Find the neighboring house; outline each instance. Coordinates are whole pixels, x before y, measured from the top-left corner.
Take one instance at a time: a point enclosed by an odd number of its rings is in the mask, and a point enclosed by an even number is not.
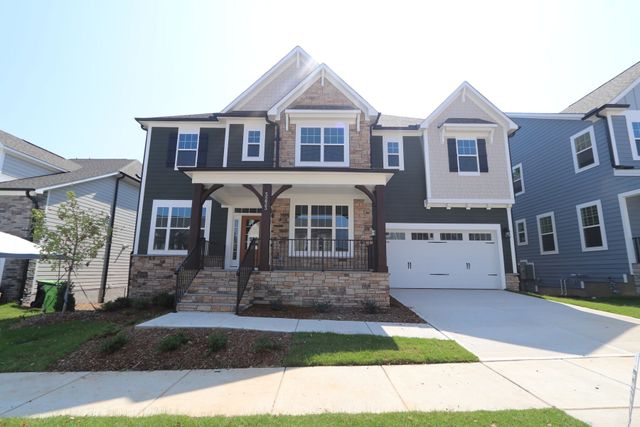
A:
[[[110,216],[114,230],[111,238],[90,265],[80,270],[74,280],[76,284],[76,299],[78,303],[99,302],[125,295],[129,269],[129,258],[132,251],[141,167],[137,160],[123,159],[66,159],[0,130],[0,230],[30,240],[32,227],[32,208],[45,210],[49,224],[54,224],[57,220],[56,211],[59,205],[67,200],[66,192],[71,191],[75,193],[81,206]],[[26,304],[35,296],[36,280],[58,279],[58,272],[53,270],[49,264],[38,261],[0,259],[0,289],[3,301],[20,300]]]
[[[517,284],[510,227],[510,210],[514,201],[507,138],[518,126],[466,82],[425,119],[382,115],[325,64],[318,64],[298,46],[219,113],[143,118],[136,119],[146,131],[146,145],[129,295],[144,298],[160,292],[177,290],[180,310],[232,310],[236,302],[236,286],[248,285],[242,303],[269,303],[277,300],[287,304],[309,305],[322,300],[337,305],[356,305],[368,301],[389,305],[389,287],[502,289]]]
[[[640,233],[640,62],[633,66],[557,114],[509,114],[521,128],[510,140],[516,201],[513,214],[517,259],[525,276],[544,291],[551,292],[566,292],[581,295],[607,295],[614,289],[635,294],[637,285],[633,275],[638,272]]]

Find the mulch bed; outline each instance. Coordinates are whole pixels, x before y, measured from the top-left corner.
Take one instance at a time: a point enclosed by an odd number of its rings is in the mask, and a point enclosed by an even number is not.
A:
[[[106,337],[96,338],[85,343],[77,350],[50,366],[51,371],[99,371],[215,369],[282,366],[283,357],[288,351],[291,340],[291,334],[256,331],[221,329],[136,329],[129,327],[122,332],[128,337],[128,342],[120,349],[112,354],[104,354],[99,350]],[[163,337],[182,332],[188,337],[188,341],[175,350],[166,352],[157,351],[158,344]],[[228,340],[226,348],[215,352],[209,352],[207,337],[213,333],[227,334]],[[279,344],[279,349],[257,352],[253,350],[253,344],[257,338],[268,338]]]
[[[329,311],[324,313],[316,311],[313,307],[303,307],[283,305],[277,311],[271,305],[253,305],[239,314],[243,316],[270,317],[285,318],[308,319],[337,320],[345,320],[379,322],[418,323],[426,323],[423,319],[392,297],[390,299],[390,307],[373,314],[366,313],[363,307],[351,307],[347,308],[337,307],[330,307]]]

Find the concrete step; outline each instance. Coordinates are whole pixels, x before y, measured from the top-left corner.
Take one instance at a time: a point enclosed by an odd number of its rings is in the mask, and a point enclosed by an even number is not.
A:
[[[200,312],[235,312],[235,303],[231,304],[214,304],[192,303],[180,302],[177,306],[177,312],[193,312],[195,311]],[[240,305],[240,310],[243,310],[249,306],[246,304]]]
[[[182,297],[181,302],[190,303],[210,304],[223,303],[235,303],[236,299],[235,297],[220,296],[214,295],[199,295],[187,294]]]

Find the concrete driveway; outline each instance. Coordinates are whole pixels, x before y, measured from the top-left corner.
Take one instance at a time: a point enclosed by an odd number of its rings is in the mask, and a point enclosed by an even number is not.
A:
[[[411,308],[437,329],[475,354],[483,361],[490,361],[613,356],[629,356],[640,351],[640,320],[567,305],[505,291],[477,290],[441,290],[393,289],[390,294]]]

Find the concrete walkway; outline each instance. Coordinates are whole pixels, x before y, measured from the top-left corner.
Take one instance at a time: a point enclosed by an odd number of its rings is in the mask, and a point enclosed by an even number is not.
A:
[[[14,373],[0,374],[0,417],[68,415],[124,415],[135,416],[165,413],[191,415],[303,414],[329,412],[346,412],[431,411],[438,410],[461,411],[540,408],[553,406],[565,410],[571,415],[597,426],[625,426],[633,357],[552,360],[506,361],[465,364],[294,368],[264,368],[220,370],[127,372],[61,373]],[[640,409],[638,409],[634,426],[640,426]]]
[[[447,339],[443,334],[428,324],[351,321],[274,318],[238,316],[228,313],[177,312],[179,313],[170,313],[137,325],[138,328],[215,328],[246,329],[279,332],[328,332],[340,334],[356,334],[424,338]]]

